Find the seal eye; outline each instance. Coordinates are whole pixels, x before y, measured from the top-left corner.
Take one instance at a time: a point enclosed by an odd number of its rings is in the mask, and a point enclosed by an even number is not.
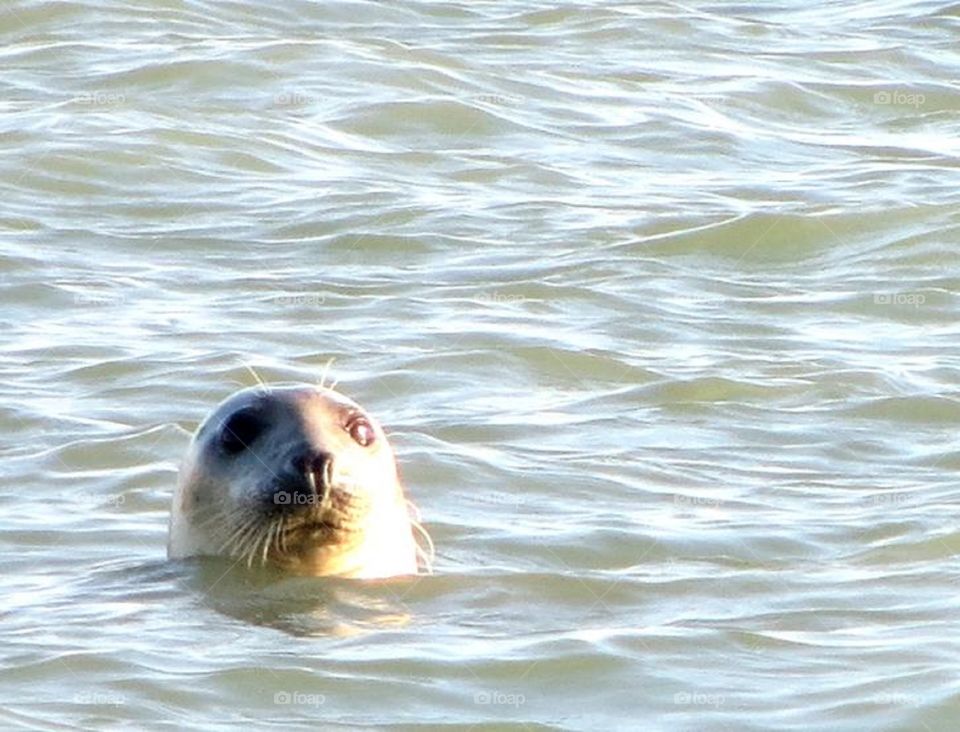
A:
[[[231,415],[223,424],[220,435],[220,444],[225,452],[232,455],[237,454],[248,448],[253,443],[263,430],[265,425],[260,416],[251,410],[241,410]]]
[[[355,414],[348,419],[345,428],[356,443],[362,447],[369,447],[376,439],[376,433],[368,418],[361,414]]]

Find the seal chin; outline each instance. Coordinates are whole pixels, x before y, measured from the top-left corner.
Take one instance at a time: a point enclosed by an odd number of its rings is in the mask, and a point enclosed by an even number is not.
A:
[[[296,528],[289,540],[293,546],[270,557],[271,563],[291,573],[312,576],[334,576],[369,579],[418,574],[416,543],[411,532],[398,533],[387,528],[379,531],[366,527],[310,523]]]
[[[294,573],[310,575],[332,575],[369,578],[417,573],[416,546],[405,510],[389,511],[379,506],[367,495],[338,487],[326,491],[323,503],[308,510],[284,514],[279,520],[280,526],[273,548],[266,556],[272,563]]]

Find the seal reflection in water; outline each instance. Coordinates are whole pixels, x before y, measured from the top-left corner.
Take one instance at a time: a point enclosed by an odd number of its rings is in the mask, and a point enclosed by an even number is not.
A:
[[[257,386],[238,392],[219,405],[196,431],[182,465],[170,517],[168,553],[172,559],[196,556],[225,556],[252,563],[271,564],[298,574],[372,578],[417,574],[420,559],[429,561],[414,538],[417,530],[429,546],[429,537],[411,516],[392,450],[381,427],[356,403],[331,389],[317,386]]]

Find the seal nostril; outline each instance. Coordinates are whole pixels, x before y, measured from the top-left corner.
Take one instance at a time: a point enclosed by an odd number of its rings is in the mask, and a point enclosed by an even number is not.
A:
[[[333,459],[331,455],[321,452],[313,455],[305,460],[305,471],[307,475],[308,481],[316,495],[323,496],[329,489],[332,483],[333,465]]]

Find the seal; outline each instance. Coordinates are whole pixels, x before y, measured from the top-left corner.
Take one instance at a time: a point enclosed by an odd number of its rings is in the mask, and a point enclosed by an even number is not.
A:
[[[301,575],[377,578],[416,574],[425,552],[417,545],[416,530],[429,542],[429,538],[410,513],[392,449],[380,425],[355,402],[328,387],[308,385],[262,385],[238,391],[224,401],[198,426],[182,463],[170,513],[168,555],[172,559],[200,556],[231,557],[249,564],[270,564]]]

